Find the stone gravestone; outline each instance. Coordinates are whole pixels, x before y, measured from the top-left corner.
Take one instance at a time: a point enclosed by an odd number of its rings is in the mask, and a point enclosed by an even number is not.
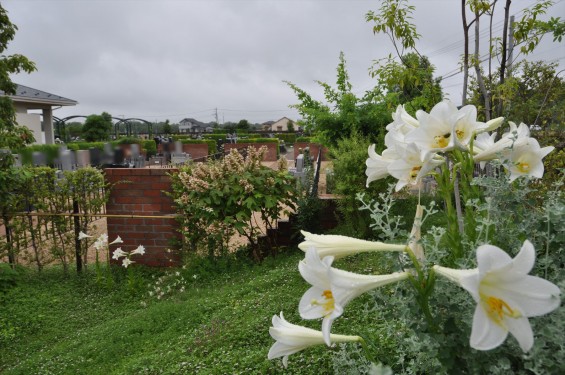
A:
[[[21,158],[19,154],[12,154],[14,161],[14,166],[18,167],[22,167],[22,162]]]
[[[176,141],[174,144],[174,151],[171,155],[171,164],[176,165],[186,163],[189,159],[190,161],[190,157],[187,153],[183,152],[183,146],[181,141]]]
[[[130,147],[131,158],[132,160],[136,158],[140,155],[140,148],[139,144],[131,144]]]
[[[46,158],[45,154],[41,152],[36,151],[32,153],[32,162],[33,166],[46,166],[47,164]]]
[[[106,164],[112,164],[114,160],[114,154],[112,146],[110,143],[105,143],[104,145],[102,158],[101,163],[101,164],[105,165]]]
[[[90,152],[87,150],[76,150],[75,153],[77,168],[81,168],[86,167],[90,165]]]
[[[289,171],[294,177],[299,178],[303,182],[305,181],[306,173],[305,175],[304,162],[304,156],[305,155],[301,154],[296,158],[296,164],[295,168],[293,168],[289,169]]]
[[[181,141],[175,141],[174,146],[174,154],[178,155],[183,154],[183,146]]]
[[[88,150],[90,155],[89,156],[91,165],[96,166],[103,164],[102,161],[102,151],[96,148],[91,148]]]
[[[68,150],[64,150],[59,152],[59,154],[57,166],[60,170],[65,171],[70,171],[75,169],[74,167],[74,163],[72,151]]]
[[[121,148],[117,147],[112,151],[114,152],[113,156],[113,163],[116,164],[120,165],[124,164],[124,152]]]

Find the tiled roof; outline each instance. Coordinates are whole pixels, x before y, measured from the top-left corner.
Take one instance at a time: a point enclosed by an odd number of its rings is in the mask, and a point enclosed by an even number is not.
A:
[[[32,88],[22,85],[17,84],[16,95],[11,96],[13,100],[18,101],[33,102],[45,104],[49,104],[67,106],[72,106],[78,104],[77,101],[43,91]],[[0,90],[0,94],[3,96],[4,92]]]

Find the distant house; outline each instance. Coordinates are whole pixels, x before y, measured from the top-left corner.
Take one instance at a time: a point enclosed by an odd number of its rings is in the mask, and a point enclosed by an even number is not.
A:
[[[271,131],[271,127],[274,122],[275,121],[268,121],[261,124],[261,130],[264,131]]]
[[[262,127],[264,131],[278,132],[288,131],[288,127],[289,121],[293,125],[295,130],[299,129],[298,128],[297,123],[293,121],[286,117],[284,117],[276,121],[269,121],[262,124]]]
[[[192,118],[185,118],[179,122],[179,132],[182,133],[200,133],[205,132],[208,125]]]
[[[73,100],[22,85],[17,85],[16,94],[11,96],[16,113],[16,120],[19,125],[25,126],[32,131],[38,144],[54,144],[53,112],[53,107],[68,106],[76,106],[78,102]],[[41,113],[27,113],[34,110],[41,110]],[[0,95],[6,95],[1,90]]]

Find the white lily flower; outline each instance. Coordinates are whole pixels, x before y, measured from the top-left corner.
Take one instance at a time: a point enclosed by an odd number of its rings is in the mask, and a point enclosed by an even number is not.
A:
[[[529,126],[524,123],[519,123],[521,124],[517,126],[514,122],[510,121],[509,120],[509,125],[510,129],[508,132],[504,133],[503,134],[501,138],[521,139],[526,138],[530,138],[530,130]]]
[[[283,357],[283,364],[285,368],[288,366],[288,357],[293,354],[312,346],[325,344],[322,332],[301,326],[292,324],[285,320],[281,311],[280,316],[274,315],[272,319],[272,327],[269,328],[269,334],[277,341],[273,344],[268,353],[268,359],[273,359]],[[332,343],[361,342],[362,338],[358,336],[352,336],[331,334],[330,339]]]
[[[504,121],[504,117],[497,117],[499,118],[492,119],[485,123],[477,123],[479,124],[477,129],[474,134],[480,134],[498,129],[503,123]]]
[[[380,251],[406,251],[406,245],[390,244],[380,242],[368,241],[340,235],[319,235],[310,233],[305,231],[300,231],[305,238],[305,240],[297,246],[303,251],[307,252],[309,248],[314,247],[319,257],[334,256],[336,259],[363,252]]]
[[[111,245],[116,244],[123,243],[123,241],[120,236],[116,236],[118,237],[113,241],[110,243],[108,244]]]
[[[395,131],[399,132],[405,135],[410,131],[414,129],[419,127],[419,122],[409,114],[408,114],[403,105],[398,105],[396,111],[392,115],[394,121],[386,126],[386,130],[390,132]]]
[[[510,131],[503,134],[500,140],[494,143],[492,143],[483,135],[474,142],[478,152],[474,157],[475,162],[483,162],[495,159],[500,157],[502,153],[519,146],[528,143],[532,138],[529,137],[530,133],[529,127],[523,123],[518,126],[513,122],[509,122],[510,127]]]
[[[533,267],[535,260],[535,251],[533,246],[527,239],[514,259],[498,247],[490,245],[482,245],[477,250],[477,258],[478,268],[470,270],[456,270],[434,265],[435,272],[457,283],[469,292],[477,303],[474,315],[470,343],[471,347],[480,350],[488,350],[496,348],[504,342],[509,332],[515,337],[524,353],[529,351],[533,344],[533,333],[527,318],[547,314],[560,306],[560,290],[556,285],[542,278],[528,275]]]
[[[145,253],[145,249],[143,245],[139,245],[136,249],[131,252],[131,255],[137,254],[142,255],[146,254]]]
[[[126,268],[131,264],[136,262],[130,260],[130,259],[126,257],[126,258],[123,259],[122,267]]]
[[[299,303],[299,311],[302,319],[316,319],[323,318],[322,327],[325,343],[331,345],[330,336],[331,327],[335,319],[342,315],[346,305],[355,298],[368,291],[387,284],[405,279],[409,276],[407,272],[394,273],[389,275],[362,275],[337,269],[330,267],[334,259],[331,255],[320,260],[315,248],[310,248],[306,253],[306,259],[299,263],[299,270],[304,279],[313,286],[303,295]]]
[[[112,259],[118,260],[121,257],[127,257],[128,255],[128,253],[123,251],[121,248],[117,248],[113,253]]]
[[[434,153],[429,152],[424,155],[425,159],[422,161],[420,157],[422,153],[415,143],[407,144],[405,148],[400,150],[401,157],[389,164],[388,169],[389,174],[398,180],[396,185],[395,190],[398,191],[408,184],[417,184],[426,175],[432,171],[435,167],[444,163],[444,159]]]
[[[508,163],[504,165],[506,166],[510,172],[510,182],[521,176],[529,176],[539,178],[543,178],[544,168],[542,159],[554,149],[553,145],[541,148],[537,140],[533,138],[529,138],[527,142],[517,145],[505,153]]]
[[[461,115],[454,104],[449,101],[442,101],[434,106],[429,114],[421,110],[416,113],[420,126],[407,134],[405,138],[407,142],[414,142],[422,151],[423,155],[429,152],[446,151],[453,149],[455,145],[454,137],[452,135],[454,126]]]
[[[475,106],[471,105],[467,105],[458,110],[458,117],[453,127],[454,142],[456,147],[464,151],[468,151],[468,146],[471,140],[479,129],[486,124],[476,121],[477,114],[477,110]]]
[[[92,236],[88,235],[81,231],[79,233],[78,240],[81,240],[87,238],[92,238]]]
[[[482,133],[476,136],[475,140],[474,141],[474,150],[477,154],[483,151],[487,150],[491,148],[495,145],[497,133],[495,132],[494,132],[490,134],[486,133]]]
[[[108,243],[108,238],[107,234],[103,234],[101,235],[100,235],[93,245],[96,250],[101,250],[105,249]]]
[[[375,150],[375,144],[369,146],[368,151],[369,157],[366,161],[366,171],[367,179],[366,186],[368,187],[370,182],[381,179],[389,175],[387,168],[388,166],[393,160],[385,158],[377,154]]]

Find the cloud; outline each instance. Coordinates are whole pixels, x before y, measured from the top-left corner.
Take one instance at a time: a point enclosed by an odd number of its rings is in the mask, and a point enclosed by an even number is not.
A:
[[[361,0],[309,1],[278,0],[232,1],[176,0],[114,1],[8,0],[2,3],[19,30],[7,53],[22,53],[37,63],[38,73],[13,77],[16,82],[77,100],[80,104],[76,107],[59,109],[56,114],[61,117],[70,115],[109,112],[113,114],[157,120],[169,119],[177,121],[184,117],[194,117],[204,121],[212,121],[217,107],[220,121],[237,121],[245,117],[253,122],[275,120],[283,116],[297,118],[298,114],[287,106],[298,101],[283,80],[290,81],[321,99],[323,94],[314,81],[319,80],[333,84],[340,51],[345,53],[354,92],[359,93],[374,86],[375,82],[367,73],[372,61],[394,52],[386,36],[372,34],[372,25],[365,22],[364,15],[369,10],[378,10],[378,2]],[[419,45],[423,53],[430,53],[440,75],[455,69],[462,46],[456,42],[462,40],[459,9],[455,1],[430,1],[416,3],[415,21],[422,36]],[[455,77],[445,83],[454,86],[449,92],[458,92],[455,84],[462,79]],[[454,45],[442,54],[440,48]]]

